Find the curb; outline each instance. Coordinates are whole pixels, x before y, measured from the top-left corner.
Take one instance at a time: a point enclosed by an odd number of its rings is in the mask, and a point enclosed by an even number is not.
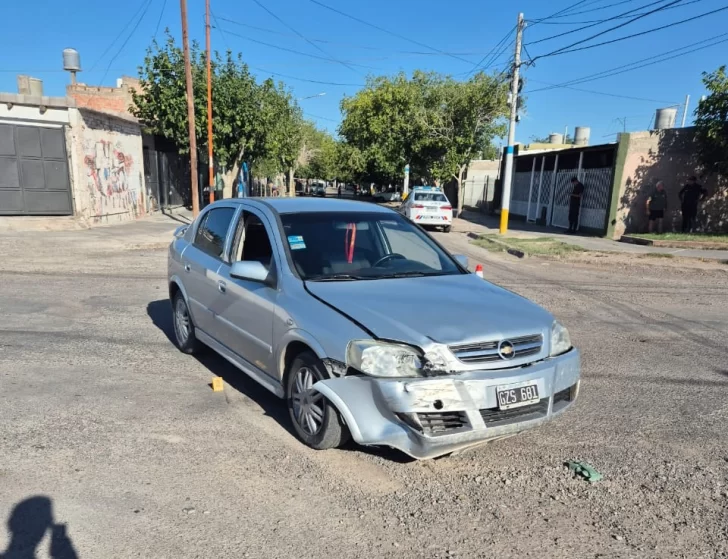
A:
[[[705,241],[707,242],[695,241],[682,241],[660,240],[647,239],[628,235],[624,235],[620,238],[620,242],[638,245],[666,248],[687,249],[710,250],[728,250],[728,244],[724,243]]]

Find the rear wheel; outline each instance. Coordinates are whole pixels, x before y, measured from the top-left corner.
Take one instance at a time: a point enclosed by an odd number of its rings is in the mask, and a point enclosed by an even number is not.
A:
[[[293,361],[287,375],[286,392],[286,398],[290,416],[297,435],[305,444],[317,450],[322,450],[339,447],[349,440],[350,434],[348,430],[335,407],[320,393],[312,388],[313,384],[326,378],[325,369],[320,360],[310,351],[305,351],[298,355]]]
[[[447,233],[451,232],[452,226],[445,226],[447,227],[443,227],[445,228],[443,229],[445,233]]]

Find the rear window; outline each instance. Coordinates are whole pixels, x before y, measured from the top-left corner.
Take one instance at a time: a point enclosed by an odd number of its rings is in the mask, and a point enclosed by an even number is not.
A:
[[[417,192],[416,191],[414,201],[441,202],[448,202],[448,201],[444,194],[440,193],[421,192]]]

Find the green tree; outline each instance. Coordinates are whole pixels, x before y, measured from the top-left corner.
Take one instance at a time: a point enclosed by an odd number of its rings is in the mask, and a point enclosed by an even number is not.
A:
[[[343,99],[341,106],[344,118],[339,132],[347,143],[360,151],[366,175],[380,182],[400,182],[405,165],[410,164],[412,177],[422,177],[429,181],[456,179],[461,186],[464,172],[470,160],[481,156],[491,143],[493,138],[505,132],[504,121],[506,114],[507,85],[498,77],[479,73],[466,82],[459,82],[448,76],[415,71],[410,80],[404,73],[391,77],[370,78],[365,88],[352,97]]]
[[[215,163],[222,173],[226,196],[230,196],[233,182],[239,171],[242,161],[259,162],[266,159],[273,167],[288,170],[291,164],[291,153],[298,154],[296,143],[301,139],[295,128],[301,122],[300,111],[285,88],[268,80],[259,85],[241,58],[228,51],[223,56],[216,52],[212,64],[213,116],[213,148]],[[139,69],[141,90],[132,92],[134,104],[130,109],[148,131],[172,140],[183,154],[189,152],[184,63],[182,50],[168,32],[166,40],[162,45],[154,41],[147,51],[143,64]],[[197,144],[201,162],[207,163],[207,86],[205,54],[194,41],[189,52],[192,65]]]
[[[696,138],[698,145],[698,157],[707,172],[714,172],[728,176],[728,75],[725,64],[712,73],[703,73],[703,82],[709,93],[704,100],[700,101],[695,111]]]

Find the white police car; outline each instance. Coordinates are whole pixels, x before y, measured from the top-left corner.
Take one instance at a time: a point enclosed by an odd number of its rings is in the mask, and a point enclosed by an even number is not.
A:
[[[452,225],[453,217],[452,206],[440,187],[430,186],[415,186],[400,207],[398,211],[414,222],[424,227],[442,227],[445,232],[450,232]]]

